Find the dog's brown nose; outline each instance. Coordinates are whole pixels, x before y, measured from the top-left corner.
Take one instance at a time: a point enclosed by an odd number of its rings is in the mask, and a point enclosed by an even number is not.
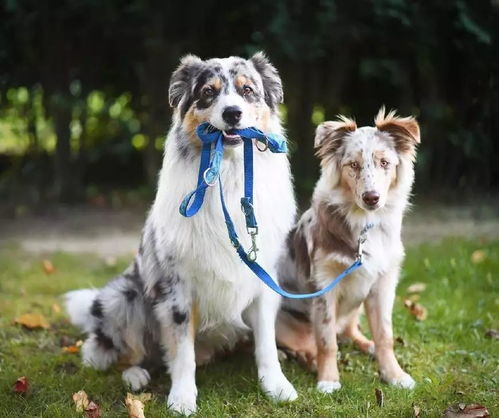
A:
[[[242,114],[242,110],[237,106],[229,106],[224,109],[224,110],[222,114],[222,117],[225,122],[231,125],[235,125],[240,121]]]
[[[370,206],[375,206],[378,202],[380,197],[378,193],[374,191],[370,191],[362,194],[362,198],[365,203]]]

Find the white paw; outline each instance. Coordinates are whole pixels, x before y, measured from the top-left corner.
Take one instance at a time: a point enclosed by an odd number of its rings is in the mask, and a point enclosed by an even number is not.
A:
[[[194,385],[194,390],[190,389],[189,390],[172,387],[169,395],[167,400],[167,404],[168,408],[177,413],[187,416],[189,416],[195,413],[197,409],[196,404],[197,390]]]
[[[260,379],[261,383],[261,387],[264,393],[270,398],[275,401],[280,402],[287,401],[291,401],[295,400],[298,396],[296,391],[292,385],[280,370],[277,372],[264,374]]]
[[[341,388],[341,383],[338,381],[319,381],[317,384],[317,390],[323,393],[331,393]]]
[[[138,391],[143,388],[148,384],[150,380],[150,376],[147,370],[137,366],[133,366],[123,371],[122,375],[122,379],[125,383],[133,391]]]
[[[416,383],[410,375],[406,373],[405,373],[400,377],[395,379],[389,380],[389,384],[402,388],[407,389],[412,389],[415,387]]]

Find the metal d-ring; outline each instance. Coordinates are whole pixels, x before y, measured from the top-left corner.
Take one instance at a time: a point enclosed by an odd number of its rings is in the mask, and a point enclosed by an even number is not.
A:
[[[207,176],[210,170],[210,167],[206,169],[203,174],[203,179],[206,184],[210,187],[214,186],[216,184],[218,177],[218,175],[217,174],[212,182],[210,182],[208,181]]]
[[[261,143],[262,141],[257,140],[255,145],[257,149],[261,152],[263,152],[267,151],[269,142],[268,141],[268,140],[265,136],[264,144],[264,148],[260,148],[259,145],[260,141]]]

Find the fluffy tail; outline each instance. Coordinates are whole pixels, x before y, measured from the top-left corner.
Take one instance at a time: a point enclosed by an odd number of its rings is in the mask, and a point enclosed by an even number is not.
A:
[[[91,307],[99,292],[99,289],[83,289],[69,292],[64,295],[66,310],[70,317],[72,323],[80,328],[83,332],[89,333],[92,331],[95,319],[91,314]]]

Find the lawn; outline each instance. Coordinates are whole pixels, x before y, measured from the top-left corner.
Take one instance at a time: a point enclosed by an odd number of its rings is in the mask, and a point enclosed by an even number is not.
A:
[[[295,403],[276,405],[267,400],[258,389],[255,366],[251,354],[240,352],[226,357],[196,371],[199,392],[197,417],[409,417],[414,416],[413,406],[420,407],[420,417],[441,416],[448,406],[457,403],[479,403],[487,406],[492,416],[499,414],[499,399],[497,391],[499,380],[499,340],[485,336],[488,329],[499,328],[499,242],[470,242],[450,238],[439,245],[428,244],[409,249],[397,295],[394,319],[397,357],[418,383],[414,391],[391,388],[379,381],[375,362],[349,345],[341,345],[340,369],[343,388],[333,395],[321,395],[314,390],[314,377],[292,360],[284,360],[283,367],[286,375],[299,391],[299,398]],[[121,382],[119,366],[104,373],[81,367],[78,354],[65,353],[61,347],[61,338],[79,339],[83,337],[68,322],[64,312],[57,312],[61,294],[72,289],[101,285],[125,266],[129,260],[119,259],[117,263],[107,263],[94,256],[58,253],[43,257],[30,255],[14,247],[3,247],[0,254],[0,417],[82,417],[73,407],[72,394],[82,389],[101,407],[104,417],[127,417],[127,412],[123,402],[126,391]],[[145,417],[168,417],[164,399],[169,389],[169,378],[163,374],[156,374],[149,389],[154,398],[146,404]],[[408,285],[422,281],[428,285],[417,301],[428,309],[427,320],[417,321],[404,306]],[[28,330],[12,322],[17,316],[30,312],[43,314],[51,324],[47,330]],[[26,395],[13,394],[12,386],[19,376],[28,376],[31,387]],[[44,271],[41,263],[48,257],[56,269],[50,274]],[[384,392],[384,407],[378,406],[375,395],[376,387]]]

